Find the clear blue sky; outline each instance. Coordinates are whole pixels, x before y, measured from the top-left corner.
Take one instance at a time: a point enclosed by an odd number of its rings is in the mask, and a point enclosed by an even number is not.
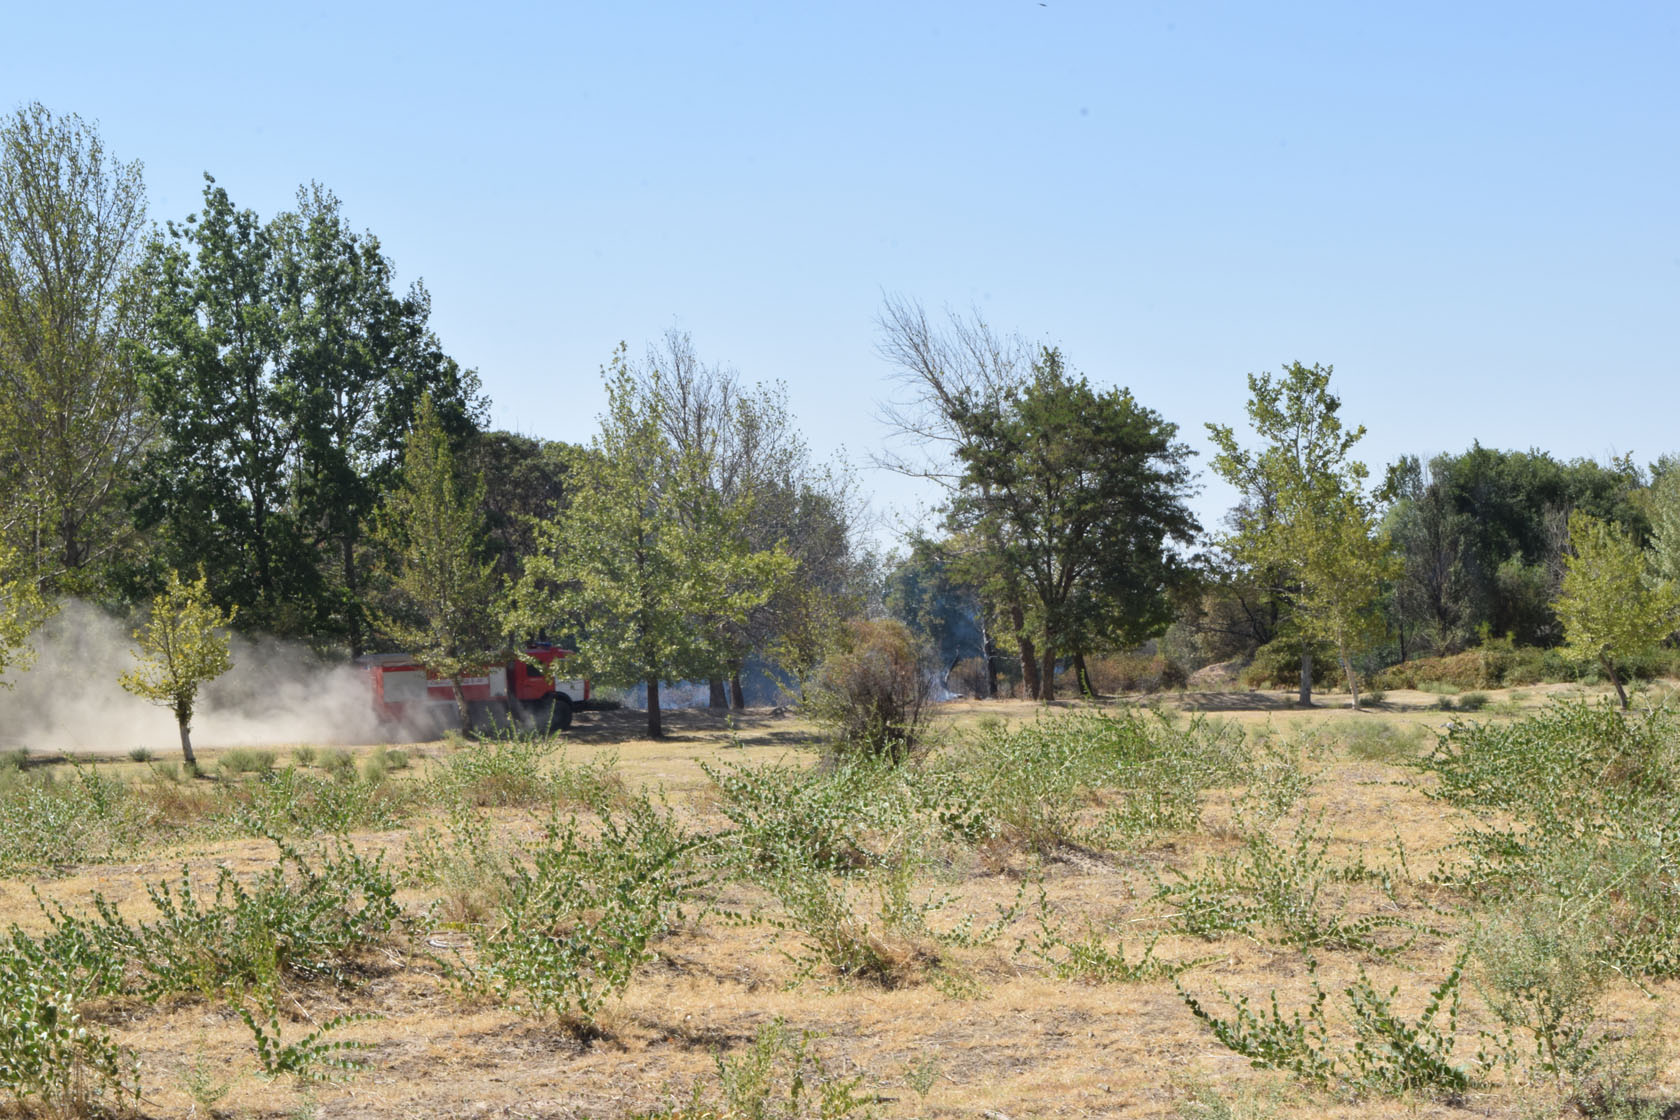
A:
[[[1393,457],[1483,444],[1597,458],[1630,450],[1643,462],[1680,447],[1680,13],[1674,4],[1125,4],[1027,0],[814,4],[758,4],[29,5],[10,13],[0,108],[32,100],[97,121],[112,152],[144,161],[154,219],[179,218],[197,208],[204,170],[265,217],[288,205],[299,182],[321,180],[342,198],[350,221],[377,234],[406,280],[424,278],[445,348],[481,373],[497,424],[553,439],[586,440],[603,403],[597,370],[622,338],[637,352],[671,325],[690,331],[703,358],[735,365],[748,380],[782,380],[813,446],[866,463],[885,435],[874,410],[889,391],[872,324],[884,291],[980,311],[998,327],[1056,344],[1096,382],[1125,384],[1202,447],[1205,420],[1242,425],[1246,373],[1298,360],[1333,364],[1346,416],[1370,428],[1362,452],[1376,472]],[[864,472],[888,517],[932,497],[897,479]],[[1211,526],[1231,496],[1211,483],[1197,504]]]

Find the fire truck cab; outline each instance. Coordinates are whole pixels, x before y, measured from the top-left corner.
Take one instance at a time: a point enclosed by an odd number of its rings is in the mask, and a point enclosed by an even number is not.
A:
[[[550,732],[570,727],[575,705],[590,698],[590,683],[584,679],[563,679],[563,661],[573,653],[543,642],[526,647],[522,656],[459,679],[475,724],[511,723]],[[399,724],[421,732],[433,732],[459,725],[459,710],[451,682],[427,672],[410,654],[367,654],[356,660],[368,677],[374,711],[382,721]]]

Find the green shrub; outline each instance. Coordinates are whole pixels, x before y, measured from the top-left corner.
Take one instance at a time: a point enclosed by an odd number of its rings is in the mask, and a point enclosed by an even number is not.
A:
[[[1235,855],[1211,858],[1191,875],[1172,868],[1172,881],[1158,880],[1155,897],[1174,906],[1173,929],[1212,940],[1236,932],[1307,950],[1323,947],[1351,949],[1389,958],[1409,948],[1426,929],[1389,911],[1356,918],[1348,918],[1337,891],[1348,875],[1328,860],[1329,836],[1311,820],[1301,820],[1287,840],[1280,841],[1260,828],[1246,834],[1244,849]]]
[[[320,754],[315,747],[310,745],[297,745],[292,750],[292,756],[295,763],[301,767],[311,767],[315,765]]]
[[[1680,814],[1680,719],[1666,707],[1625,715],[1608,703],[1559,702],[1529,717],[1505,723],[1466,723],[1452,727],[1421,764],[1439,779],[1432,795],[1476,813],[1459,834],[1461,860],[1438,874],[1483,901],[1500,902],[1521,897],[1557,899],[1582,921],[1599,923],[1606,931],[1601,950],[1605,962],[1634,975],[1668,976],[1680,973],[1680,911],[1672,902],[1680,866],[1680,845],[1672,823]]]
[[[150,749],[143,746],[138,746],[130,749],[127,753],[128,758],[132,761],[139,763],[143,763],[151,761],[154,757],[153,753]]]
[[[800,707],[832,737],[833,747],[839,753],[860,752],[900,763],[916,752],[924,732],[934,668],[928,650],[901,621],[889,620],[851,620],[841,628],[836,645],[805,690]]]
[[[242,784],[228,791],[225,808],[211,816],[210,823],[242,836],[345,834],[355,830],[391,828],[399,824],[420,793],[411,786],[357,777],[353,768],[317,775],[290,767],[274,773],[268,781]]]
[[[1392,763],[1414,759],[1422,753],[1426,740],[1432,741],[1425,728],[1418,724],[1396,724],[1383,720],[1374,720],[1369,722],[1353,723],[1338,729],[1351,756],[1362,760]]]
[[[361,1013],[340,1014],[325,1021],[303,1036],[289,1043],[282,1042],[278,1012],[268,1008],[266,1025],[259,1021],[249,1008],[240,1006],[237,1013],[252,1033],[260,1073],[269,1080],[289,1074],[303,1081],[321,1080],[362,1070],[364,1062],[355,1055],[368,1047],[355,1040],[325,1038],[328,1034],[347,1025],[370,1020],[377,1017]]]
[[[487,807],[541,806],[551,804],[559,793],[549,766],[549,760],[559,749],[559,740],[534,732],[506,730],[488,734],[448,755],[428,783],[430,796],[447,804]]]
[[[1298,689],[1300,681],[1300,642],[1296,640],[1278,640],[1261,647],[1256,652],[1250,664],[1243,672],[1243,680],[1246,687],[1260,689]],[[1313,687],[1318,688],[1333,683],[1341,674],[1333,648],[1326,645],[1315,649],[1311,671]]]
[[[347,980],[361,952],[384,943],[401,916],[393,880],[380,857],[368,860],[341,843],[317,860],[280,842],[280,863],[247,884],[223,866],[211,891],[195,886],[185,868],[178,883],[163,882],[146,887],[155,917],[150,921],[130,921],[101,895],[94,895],[92,916],[79,916],[56,904],[47,913],[51,928],[42,943],[58,959],[91,959],[102,963],[93,978],[98,994],[131,995],[152,1001],[176,993],[238,996],[250,991],[271,996],[282,978]]]
[[[109,1036],[86,1017],[82,1005],[96,993],[86,972],[13,928],[9,941],[0,941],[0,1087],[23,1112],[36,1101],[54,1116],[82,1116],[105,1113],[110,1103],[121,1109],[125,1099],[138,1102],[138,1075],[134,1058],[112,1042]]]
[[[648,1113],[637,1114],[631,1120],[842,1120],[848,1116],[864,1120],[877,1115],[875,1094],[862,1091],[863,1074],[845,1077],[832,1071],[817,1055],[812,1044],[818,1036],[808,1031],[794,1035],[779,1018],[760,1026],[749,1049],[737,1059],[716,1055],[716,1084],[712,1087],[695,1086],[688,1102]]]
[[[1133,652],[1087,659],[1086,667],[1092,689],[1100,695],[1114,695],[1124,693],[1151,693],[1172,689],[1182,689],[1188,681],[1188,674],[1178,663],[1162,655]]]
[[[223,774],[231,777],[247,774],[267,775],[273,771],[276,759],[273,751],[242,748],[228,751],[221,756],[218,765]]]
[[[689,854],[712,841],[686,835],[668,809],[643,797],[631,800],[622,815],[598,815],[595,835],[580,829],[577,815],[551,822],[545,842],[502,867],[495,893],[501,900],[494,921],[472,928],[472,954],[445,965],[448,975],[467,992],[493,995],[523,1013],[556,1018],[575,1029],[588,1030],[604,1001],[624,989],[636,967],[648,958],[648,946],[680,917],[682,902],[697,885]]]
[[[109,861],[131,852],[145,834],[154,817],[154,809],[125,782],[102,776],[89,766],[72,766],[68,775],[22,773],[0,785],[0,875],[32,869],[63,868],[82,863]]]
[[[1478,712],[1487,708],[1490,702],[1489,696],[1485,692],[1476,691],[1465,693],[1457,699],[1457,709],[1464,712]]]
[[[1399,988],[1383,993],[1373,987],[1362,966],[1357,981],[1343,990],[1344,1012],[1358,1036],[1352,1047],[1342,1051],[1332,1046],[1326,1012],[1327,993],[1316,978],[1316,962],[1311,961],[1314,996],[1305,1011],[1283,1017],[1274,990],[1269,1011],[1253,1012],[1246,997],[1233,997],[1223,989],[1218,990],[1233,1014],[1227,1020],[1211,1013],[1179,984],[1179,992],[1193,1014],[1207,1026],[1222,1044],[1259,1066],[1285,1070],[1308,1082],[1388,1095],[1422,1092],[1458,1093],[1470,1086],[1470,1070],[1452,1060],[1456,1045],[1456,1025],[1464,960],[1462,954],[1442,983],[1433,990],[1419,1018],[1407,1023],[1392,1007]]]

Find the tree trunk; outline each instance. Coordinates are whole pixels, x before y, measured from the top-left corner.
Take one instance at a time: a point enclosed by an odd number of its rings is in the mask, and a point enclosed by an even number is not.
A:
[[[354,540],[348,533],[343,540],[342,559],[345,574],[347,640],[351,658],[355,659],[364,652],[364,638],[362,630],[361,607],[359,596],[359,582],[356,571]]]
[[[1048,644],[1042,655],[1042,667],[1040,683],[1040,698],[1042,702],[1047,704],[1053,702],[1055,698],[1055,677],[1056,657],[1053,645]]]
[[[1304,644],[1302,648],[1300,674],[1299,705],[1303,707],[1310,707],[1312,703],[1312,679],[1313,659],[1311,649],[1309,645]]]
[[[731,697],[734,710],[745,710],[744,690],[738,668],[731,672],[730,683]]]
[[[984,645],[983,649],[986,668],[986,677],[987,699],[996,699],[998,694],[998,679],[1000,671],[999,660],[996,643],[988,629],[984,636]]]
[[[1357,711],[1361,710],[1356,676],[1345,648],[1341,647],[1339,651],[1341,664],[1349,687],[1352,699],[1352,710]]]
[[[647,682],[648,723],[648,737],[652,739],[658,739],[663,737],[662,722],[660,704],[660,682],[657,677],[650,677]]]
[[[1016,634],[1022,667],[1023,683],[1030,699],[1038,700],[1040,696],[1040,684],[1038,669],[1036,647],[1025,627],[1024,610],[1018,600],[1010,604],[1011,623]]]
[[[1085,659],[1083,652],[1076,652],[1073,657],[1073,664],[1076,675],[1076,682],[1080,695],[1091,700],[1096,700],[1096,694],[1091,684]]]
[[[191,742],[189,720],[178,718],[178,724],[180,741],[186,766],[196,770],[196,759]]]
[[[452,692],[457,705],[458,713],[463,734],[470,736],[474,731],[470,705],[465,696],[464,690],[458,677],[450,677]]]
[[[1630,707],[1629,699],[1612,661],[1605,657],[1601,663],[1615,688],[1622,710],[1627,711]]]
[[[715,710],[728,708],[728,702],[724,677],[714,676],[709,679],[709,696],[708,707]]]

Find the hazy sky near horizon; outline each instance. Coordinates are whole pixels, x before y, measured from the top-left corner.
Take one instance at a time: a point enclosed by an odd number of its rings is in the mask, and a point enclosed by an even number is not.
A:
[[[1642,463],[1680,447],[1680,14],[1673,4],[1128,4],[1017,0],[863,3],[556,4],[32,5],[7,17],[14,48],[0,74],[0,109],[35,100],[96,122],[111,153],[144,161],[152,218],[179,220],[199,207],[204,171],[265,218],[291,205],[298,184],[317,179],[339,195],[351,224],[377,234],[404,282],[424,279],[445,349],[482,376],[496,425],[553,439],[588,440],[604,402],[598,371],[621,339],[637,354],[671,326],[690,331],[699,354],[755,380],[786,382],[792,409],[819,454],[846,449],[886,526],[902,527],[937,494],[867,467],[886,436],[876,410],[893,389],[875,347],[883,292],[981,314],[995,327],[1056,346],[1096,383],[1125,385],[1205,451],[1204,421],[1244,426],[1245,374],[1297,361],[1333,364],[1346,418],[1370,429],[1361,451],[1376,475],[1393,458],[1484,445],[1598,459],[1631,451]],[[1196,506],[1212,528],[1232,496],[1207,478]]]

